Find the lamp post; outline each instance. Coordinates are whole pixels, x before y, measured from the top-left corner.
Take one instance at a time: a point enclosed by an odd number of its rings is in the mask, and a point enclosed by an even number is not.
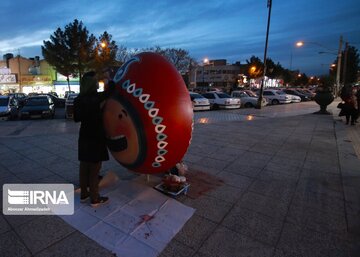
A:
[[[271,12],[272,4],[272,0],[268,0],[267,2],[268,14],[267,26],[266,37],[264,55],[264,67],[262,83],[261,83],[259,96],[258,101],[256,108],[261,110],[261,106],[263,97],[263,91],[265,80],[266,72],[267,68],[266,63],[267,56],[268,40],[270,25]]]
[[[336,90],[335,95],[337,96],[340,90],[340,73],[341,67],[342,51],[342,47],[343,41],[342,36],[340,36],[338,53],[337,54],[337,64],[336,83]],[[308,41],[304,42],[305,41],[300,41],[296,43],[297,48],[298,47],[301,47],[305,45],[305,43],[309,44],[313,44],[319,46],[332,52],[335,51],[319,43],[315,42]],[[327,52],[318,52],[321,53],[329,53]]]
[[[340,91],[340,72],[341,66],[342,50],[342,46],[343,40],[341,35],[340,38],[339,43],[338,56],[337,71],[336,78],[336,82],[337,88],[335,93],[337,97]]]
[[[208,64],[209,63],[209,59],[208,58],[204,58],[203,60],[202,73],[202,83],[204,87],[205,82],[204,75],[204,70],[205,64]]]
[[[23,93],[21,92],[24,90],[22,90],[21,75],[21,69],[20,54],[20,49],[18,49],[18,54],[17,58],[18,62],[18,69],[19,71],[18,76],[19,88],[19,92]]]
[[[347,63],[348,47],[348,42],[346,42],[345,45],[344,55],[343,70],[343,83],[345,87],[346,81],[346,73]]]
[[[196,75],[197,71],[197,64],[195,63],[191,60],[189,62],[188,74],[189,88],[192,88],[192,74],[194,71],[194,90],[197,86],[197,80],[196,82],[197,76],[196,78],[197,74]],[[195,65],[192,64],[194,63]],[[194,70],[193,68],[194,66]]]
[[[106,52],[107,43],[103,41],[100,44],[100,46],[101,50],[99,54],[100,54],[100,56],[102,63],[101,65],[104,67],[105,57],[106,53],[105,50]]]

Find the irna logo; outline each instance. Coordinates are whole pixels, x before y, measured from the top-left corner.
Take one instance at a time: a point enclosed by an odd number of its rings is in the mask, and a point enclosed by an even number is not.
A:
[[[45,191],[33,190],[25,191],[21,190],[13,191],[9,189],[8,190],[8,203],[17,205],[18,204],[29,204],[31,205],[42,204],[46,205],[50,203],[53,204],[69,204],[69,202],[64,191],[56,192],[58,191]]]
[[[72,215],[74,212],[74,186],[71,184],[3,184],[3,214],[6,215]]]

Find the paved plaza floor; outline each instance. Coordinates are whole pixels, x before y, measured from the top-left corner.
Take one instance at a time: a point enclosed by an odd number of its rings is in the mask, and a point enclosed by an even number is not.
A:
[[[334,115],[315,115],[311,113],[319,107],[310,104],[291,115],[276,115],[276,109],[260,110],[250,109],[240,115],[237,111],[219,111],[208,117],[203,113],[197,114],[192,143],[184,159],[190,170],[201,171],[223,183],[196,196],[190,195],[178,197],[178,201],[195,209],[195,213],[180,231],[159,255],[163,257],[178,256],[182,257],[245,256],[293,257],[308,256],[360,256],[360,156],[358,151],[360,143],[360,125],[348,126],[338,116],[335,101],[329,108]],[[71,183],[78,184],[77,138],[78,124],[56,120],[4,122],[0,124],[0,183]],[[0,256],[115,256],[111,252],[78,231],[56,216],[8,216],[0,214]],[[128,171],[111,159],[103,164],[102,171],[113,170],[124,182],[142,179],[137,175]]]

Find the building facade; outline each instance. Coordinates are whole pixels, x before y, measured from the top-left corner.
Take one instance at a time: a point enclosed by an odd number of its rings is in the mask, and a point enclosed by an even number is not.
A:
[[[218,88],[227,91],[231,88],[239,84],[239,79],[241,75],[241,66],[239,62],[232,64],[228,64],[224,58],[219,60],[210,60],[208,62],[196,67],[189,71],[190,88],[205,88],[209,89],[214,88]]]
[[[36,92],[41,93],[46,93],[54,90],[53,82],[56,78],[54,69],[44,60],[40,60],[39,56],[35,56],[34,58],[26,58],[19,56],[19,55],[15,57],[11,54],[6,54],[0,62],[0,68],[2,75],[0,78],[0,93],[11,93],[18,92],[29,93]]]
[[[79,92],[79,78],[70,78],[70,87],[67,82],[66,77],[56,72],[54,68],[48,64],[45,60],[41,60],[37,55],[33,58],[25,58],[18,55],[15,57],[11,54],[6,54],[0,62],[0,94],[21,92],[26,94],[33,93],[41,93],[56,92],[60,97],[65,95],[66,91],[70,90],[75,92]]]

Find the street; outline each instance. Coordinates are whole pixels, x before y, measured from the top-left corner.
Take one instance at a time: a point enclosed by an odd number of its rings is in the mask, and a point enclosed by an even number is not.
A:
[[[194,118],[195,124],[199,123],[203,124],[233,121],[243,121],[250,122],[254,120],[265,119],[277,117],[287,117],[304,114],[313,113],[319,109],[318,105],[313,101],[305,102],[289,104],[269,106],[264,107],[261,109],[245,108],[230,110],[215,110],[194,112]],[[79,125],[70,119],[64,119],[65,113],[64,108],[57,108],[56,110],[54,119],[34,119],[5,121],[0,121],[1,131],[1,136],[27,136],[62,133],[73,133],[77,131]]]
[[[348,132],[358,133],[358,126],[347,126],[337,115],[336,101],[328,108],[334,115],[312,115],[319,108],[313,101],[297,104],[270,106],[260,110],[248,109],[196,112],[192,142],[183,160],[189,167],[189,176],[199,171],[202,177],[192,184],[189,193],[176,199],[183,204],[196,210],[192,217],[164,248],[151,248],[154,253],[162,257],[179,256],[270,256],[319,256],[358,256],[359,250],[360,223],[359,158],[352,147],[357,141],[349,137]],[[59,110],[55,120],[42,120],[0,121],[0,184],[15,183],[70,183],[78,186],[78,167],[77,150],[78,124],[64,118]],[[81,233],[78,229],[57,216],[9,216],[0,214],[0,256],[88,256],[89,246],[93,256],[114,256],[111,249],[96,239],[103,236],[99,233],[94,237]],[[110,170],[115,172],[125,184],[146,179],[126,169],[112,158],[102,165],[102,174]],[[195,187],[196,183],[204,183],[211,178],[221,182],[217,187],[205,190]],[[115,244],[119,238],[115,236],[107,236],[106,240]],[[114,233],[114,228],[107,226],[105,233],[109,235]],[[125,244],[136,252],[140,248]],[[155,181],[155,175],[149,181]],[[112,206],[117,206],[115,200]]]

